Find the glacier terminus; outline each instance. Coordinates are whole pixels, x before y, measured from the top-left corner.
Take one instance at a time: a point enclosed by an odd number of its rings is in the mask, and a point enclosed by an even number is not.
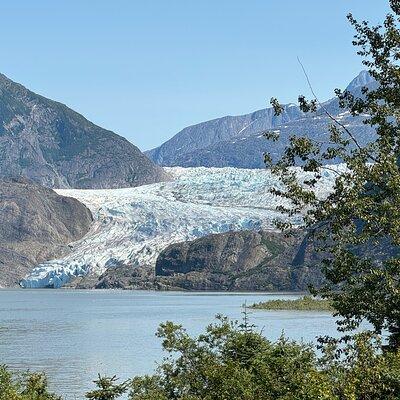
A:
[[[269,189],[280,186],[278,180],[266,169],[211,168],[199,167],[191,168],[173,167],[166,170],[174,177],[173,181],[147,185],[134,188],[112,189],[56,189],[57,193],[78,199],[90,209],[94,217],[94,222],[89,232],[80,240],[70,244],[71,252],[61,259],[51,260],[38,265],[19,283],[26,288],[61,287],[75,277],[90,274],[100,275],[110,268],[147,266],[153,268],[160,252],[170,244],[197,238],[213,233],[243,230],[274,229],[274,219],[283,217],[275,209],[283,200],[271,194]],[[330,170],[324,170],[323,177],[316,190],[322,196],[326,195],[332,187],[338,171],[345,168],[341,165],[336,165]],[[298,223],[302,219],[298,215]]]

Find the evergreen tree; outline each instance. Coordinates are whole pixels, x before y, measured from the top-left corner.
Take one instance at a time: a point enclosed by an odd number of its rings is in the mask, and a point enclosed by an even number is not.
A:
[[[128,390],[128,381],[121,383],[117,383],[118,380],[116,376],[111,377],[103,376],[99,374],[98,379],[94,381],[94,382],[98,389],[91,391],[86,394],[86,398],[92,400],[114,400],[118,398]]]

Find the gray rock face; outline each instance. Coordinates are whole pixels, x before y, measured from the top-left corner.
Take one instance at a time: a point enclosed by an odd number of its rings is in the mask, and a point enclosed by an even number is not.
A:
[[[46,188],[22,178],[16,179],[0,179],[0,287],[16,286],[21,278],[25,276],[29,269],[36,264],[51,258],[62,256],[68,252],[67,244],[83,237],[88,231],[92,222],[92,216],[90,212],[85,206],[75,199],[58,195],[53,190]]]
[[[0,74],[0,177],[23,176],[48,187],[61,188],[109,188],[130,187],[167,180],[168,175],[151,161],[135,146],[123,138],[110,131],[100,128],[66,106],[38,95]]]
[[[101,277],[89,276],[78,278],[70,283],[69,287],[84,289],[92,288],[101,289],[110,289],[182,290],[249,291],[305,291],[311,283],[317,287],[324,281],[319,267],[320,259],[317,255],[309,238],[300,233],[295,237],[286,237],[279,232],[255,231],[240,231],[209,235],[196,240],[172,244],[158,256],[155,271],[145,267],[125,267],[108,269]]]
[[[276,117],[272,108],[268,108],[244,115],[238,116],[229,116],[198,124],[184,129],[158,148],[148,151],[148,156],[158,164],[166,166],[175,166],[194,167],[198,166],[217,167],[264,168],[263,155],[267,151],[272,153],[275,158],[279,158],[287,145],[290,136],[296,134],[313,138],[319,141],[327,139],[327,126],[331,122],[321,108],[315,115],[303,114],[297,106],[290,104],[285,106],[282,115]],[[362,144],[369,142],[374,138],[374,131],[371,127],[364,125],[361,117],[354,118],[340,109],[337,99],[332,99],[324,103],[324,107],[350,129]],[[348,89],[357,96],[361,95],[361,87],[366,86],[372,88],[377,84],[367,72],[364,71],[349,84]],[[267,141],[262,134],[265,130],[274,130],[279,131],[281,140],[274,142]]]
[[[272,108],[263,109],[249,114],[238,116],[228,116],[191,126],[184,129],[158,148],[148,151],[147,155],[158,164],[168,166],[203,166],[195,161],[189,162],[188,157],[195,158],[196,152],[208,152],[217,143],[230,143],[231,139],[238,139],[245,138],[255,132],[267,129],[271,129],[275,127],[297,119],[301,116],[301,111],[295,105],[287,105],[280,116],[274,116],[274,112]]]
[[[193,290],[307,290],[309,284],[319,285],[322,281],[322,276],[318,266],[318,260],[312,249],[312,245],[300,236],[289,238],[280,233],[261,231],[241,231],[211,235],[191,241],[171,245],[160,254],[157,261],[155,273],[158,278],[162,277],[172,286]]]

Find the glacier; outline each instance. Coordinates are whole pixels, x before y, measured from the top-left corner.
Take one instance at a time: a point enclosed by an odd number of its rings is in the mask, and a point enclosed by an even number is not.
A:
[[[69,245],[71,251],[63,258],[44,262],[38,265],[20,283],[23,288],[62,287],[74,277],[90,274],[101,275],[107,268],[117,268],[123,265],[153,267],[160,252],[170,244],[197,238],[213,233],[249,229],[274,229],[274,220],[283,216],[275,211],[277,205],[282,204],[282,199],[269,193],[272,187],[280,188],[278,180],[267,170],[258,170],[230,168],[208,168],[204,167],[190,168],[173,167],[165,169],[174,177],[173,181],[142,186],[134,188],[85,190],[81,189],[56,189],[56,193],[78,199],[90,209],[94,217],[94,221],[90,230],[82,239]],[[324,196],[330,191],[337,175],[337,170],[343,169],[343,165],[332,166],[332,170],[324,170],[322,180],[316,188],[319,196]],[[296,216],[294,222],[301,223],[301,216]]]

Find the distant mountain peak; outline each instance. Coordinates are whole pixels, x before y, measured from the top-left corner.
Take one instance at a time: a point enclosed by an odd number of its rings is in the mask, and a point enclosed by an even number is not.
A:
[[[215,167],[264,168],[264,152],[270,152],[276,160],[281,156],[292,135],[295,133],[322,141],[326,140],[327,127],[330,119],[321,110],[315,115],[304,115],[296,104],[290,103],[285,105],[281,116],[276,116],[272,107],[265,108],[248,114],[220,118],[200,123],[183,129],[159,147],[146,152],[151,159],[160,165],[167,166],[198,167],[196,166]],[[355,118],[341,108],[337,97],[334,97],[324,103],[324,109],[328,110],[331,115],[339,116],[345,123],[349,125],[361,143],[368,143],[374,136],[375,130],[363,123],[362,117]],[[362,71],[350,83],[347,88],[357,97],[363,96],[361,88],[365,86],[372,90],[377,87],[377,83],[367,71]],[[262,134],[266,130],[272,130],[279,131],[281,141],[274,143],[268,142]]]
[[[364,70],[363,70],[353,79],[347,87],[346,90],[351,91],[355,90],[355,89],[367,86],[375,81],[368,71]]]

